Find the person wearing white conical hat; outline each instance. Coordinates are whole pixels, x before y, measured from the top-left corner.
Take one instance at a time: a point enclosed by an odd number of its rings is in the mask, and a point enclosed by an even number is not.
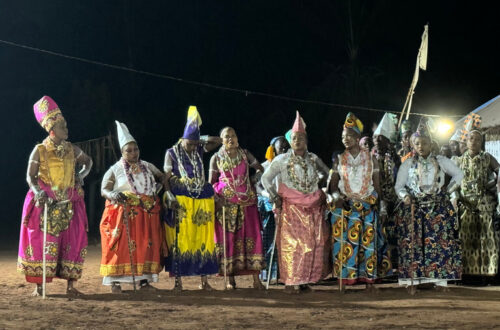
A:
[[[215,210],[214,197],[214,189],[206,180],[203,159],[204,153],[213,150],[221,144],[221,138],[213,136],[200,136],[201,118],[196,106],[190,106],[188,110],[187,122],[182,136],[176,144],[167,150],[165,155],[164,170],[169,181],[170,187],[164,196],[165,205],[168,210],[164,227],[168,246],[171,252],[165,260],[165,270],[175,277],[174,291],[182,291],[182,276],[201,276],[201,290],[212,290],[208,282],[207,276],[218,273],[217,255],[214,239],[214,214]]]
[[[158,189],[163,185],[168,187],[164,174],[152,164],[140,159],[140,151],[138,145],[125,124],[116,121],[118,139],[122,157],[104,175],[101,187],[101,195],[107,199],[100,226],[102,253],[100,269],[100,273],[103,278],[103,285],[111,286],[111,291],[116,294],[121,292],[121,284],[132,283],[134,278],[142,290],[155,290],[149,283],[158,281],[158,275],[162,268],[161,263],[161,255],[166,256],[168,252],[160,220],[160,214],[161,204],[157,194]]]
[[[289,293],[298,293],[302,291],[311,291],[309,284],[319,281],[329,272],[329,229],[324,217],[326,206],[325,196],[320,186],[322,179],[328,175],[328,168],[319,157],[307,150],[307,138],[305,122],[297,111],[291,135],[291,149],[286,153],[276,156],[264,173],[261,179],[262,184],[270,196],[270,200],[274,202],[276,209],[280,210],[277,232],[276,243],[279,263],[280,279],[285,285],[285,290]]]
[[[379,214],[382,222],[382,226],[387,234],[387,241],[389,245],[389,253],[393,267],[397,268],[397,257],[396,253],[397,239],[395,233],[395,225],[394,208],[397,202],[397,196],[394,189],[394,185],[396,180],[397,171],[401,163],[400,159],[395,150],[394,145],[397,139],[397,115],[390,113],[385,113],[376,130],[373,135],[374,147],[372,153],[378,163],[380,178],[380,184],[381,196],[379,196]]]
[[[464,126],[464,137],[468,148],[458,160],[458,164],[465,176],[461,184],[460,195],[461,205],[460,214],[461,225],[459,231],[462,242],[462,256],[464,281],[482,280],[487,283],[498,273],[498,263],[499,243],[494,227],[494,215],[497,195],[500,202],[500,194],[498,194],[498,185],[494,178],[499,173],[499,163],[492,155],[482,150],[483,140],[483,135],[481,131],[481,117],[473,113],[467,117]]]

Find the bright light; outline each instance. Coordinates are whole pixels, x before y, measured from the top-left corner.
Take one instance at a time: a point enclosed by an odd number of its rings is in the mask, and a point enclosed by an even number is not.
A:
[[[437,131],[440,136],[445,137],[446,137],[451,134],[452,131],[454,127],[454,123],[450,120],[448,119],[442,118],[440,119],[439,120],[437,126]]]

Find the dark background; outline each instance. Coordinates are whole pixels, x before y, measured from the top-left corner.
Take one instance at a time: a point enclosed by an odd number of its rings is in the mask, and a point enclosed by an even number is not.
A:
[[[420,75],[412,111],[448,115],[465,114],[499,94],[500,88],[498,9],[486,2],[461,4],[456,1],[246,1],[62,1],[0,1],[0,39],[126,67],[236,88],[328,102],[394,110],[402,108],[411,81],[424,24],[430,22],[428,69]],[[3,152],[0,169],[3,177],[0,195],[2,202],[0,239],[16,241],[19,228],[22,204],[27,188],[25,177],[28,156],[34,145],[46,136],[33,117],[32,106],[42,95],[50,95],[58,103],[68,122],[71,141],[83,141],[115,132],[114,119],[125,122],[140,145],[142,158],[162,167],[164,152],[182,134],[188,106],[197,105],[203,119],[202,134],[217,134],[221,127],[231,125],[237,130],[241,144],[262,160],[269,140],[276,135],[282,135],[292,126],[296,109],[300,110],[308,126],[309,149],[319,155],[329,164],[331,151],[342,148],[340,138],[342,123],[349,109],[307,104],[219,90],[102,67],[6,45],[0,43],[0,92],[3,135]],[[382,117],[381,113],[355,110],[367,127]],[[99,218],[98,214],[91,222],[91,235],[96,236]]]

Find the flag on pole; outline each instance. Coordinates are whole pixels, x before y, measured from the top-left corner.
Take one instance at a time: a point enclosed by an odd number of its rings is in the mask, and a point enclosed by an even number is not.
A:
[[[424,31],[422,35],[422,39],[419,51],[418,60],[419,64],[419,68],[425,71],[427,66],[428,43],[428,25],[426,24],[424,28]]]

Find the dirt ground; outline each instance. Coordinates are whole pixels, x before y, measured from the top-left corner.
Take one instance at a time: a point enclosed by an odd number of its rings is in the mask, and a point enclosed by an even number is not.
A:
[[[24,277],[16,272],[16,251],[0,251],[0,266],[3,280],[0,284],[0,328],[61,329],[116,329],[120,328],[139,329],[260,328],[284,328],[288,329],[311,328],[362,328],[377,329],[468,328],[483,329],[500,328],[500,287],[468,287],[452,285],[449,293],[443,293],[430,289],[420,291],[413,298],[395,284],[381,284],[378,293],[370,294],[363,292],[363,286],[352,288],[341,294],[334,282],[314,286],[314,292],[297,295],[290,295],[283,292],[283,286],[272,285],[268,292],[251,290],[251,277],[236,278],[239,289],[232,291],[223,291],[223,278],[213,277],[208,281],[218,290],[210,292],[198,291],[199,278],[184,278],[185,291],[177,294],[172,291],[173,281],[163,271],[160,275],[160,282],[155,284],[158,292],[134,293],[131,286],[124,286],[124,293],[118,295],[110,293],[109,287],[102,286],[99,271],[100,248],[90,246],[82,279],[75,286],[86,295],[75,299],[68,299],[65,295],[65,281],[57,280],[48,285],[48,299],[29,297],[34,285],[25,283]]]

